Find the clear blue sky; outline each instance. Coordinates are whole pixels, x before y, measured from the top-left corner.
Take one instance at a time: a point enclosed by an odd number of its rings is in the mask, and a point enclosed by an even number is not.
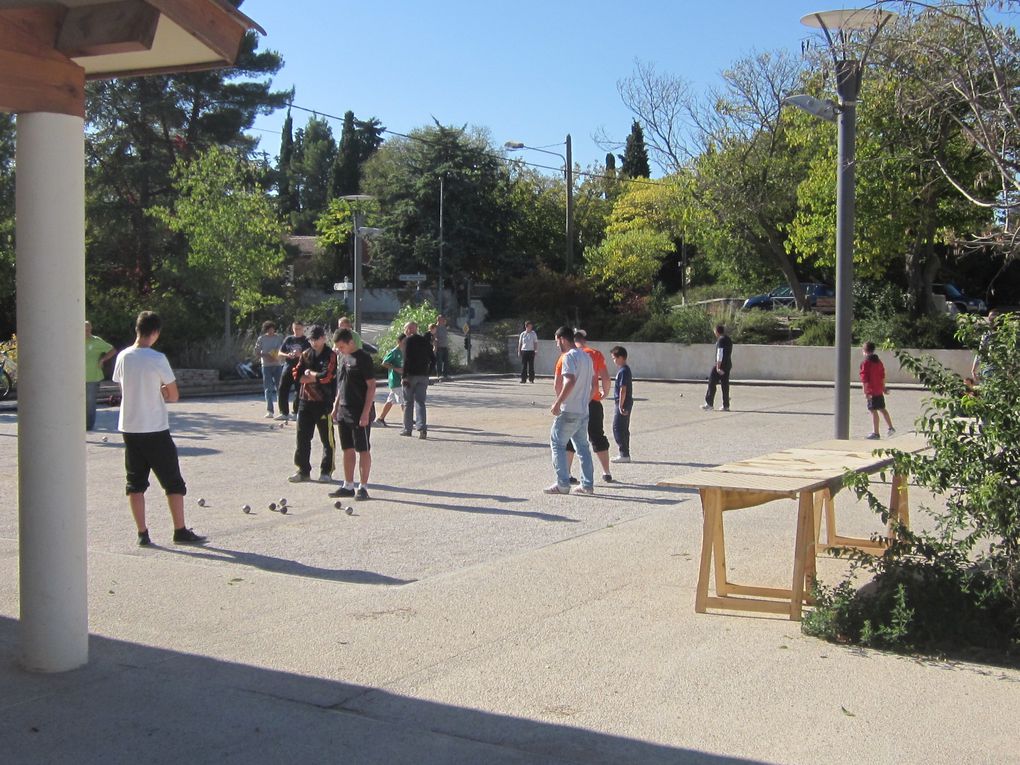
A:
[[[632,117],[617,94],[616,83],[633,72],[635,59],[654,63],[660,72],[683,76],[700,92],[719,82],[719,71],[748,53],[783,48],[799,54],[801,41],[813,33],[798,21],[808,12],[860,5],[829,0],[682,0],[560,0],[500,2],[496,0],[389,0],[379,3],[338,0],[246,0],[241,8],[268,31],[261,46],[281,52],[286,64],[274,81],[277,88],[296,88],[294,104],[339,116],[351,109],[359,119],[376,117],[389,129],[402,133],[438,120],[445,125],[472,125],[487,129],[495,146],[511,139],[561,152],[566,133],[572,136],[574,162],[583,166],[604,161],[605,153],[591,138],[600,128],[622,141],[629,131]],[[256,121],[262,150],[276,157],[284,112]],[[556,158],[536,153],[521,154],[531,162],[556,165]],[[294,112],[295,128],[304,125],[309,114]],[[339,139],[340,123],[333,123],[334,134]]]

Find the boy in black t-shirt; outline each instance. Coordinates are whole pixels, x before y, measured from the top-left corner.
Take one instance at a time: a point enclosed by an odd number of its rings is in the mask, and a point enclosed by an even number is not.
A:
[[[367,488],[371,467],[370,436],[371,424],[375,418],[374,403],[376,384],[372,357],[358,346],[350,329],[338,329],[334,335],[334,343],[339,361],[339,384],[331,416],[338,424],[343,460],[344,480],[336,491],[330,493],[330,497],[353,497],[357,500],[369,500]],[[354,472],[356,462],[359,469],[360,486],[355,491]]]
[[[304,326],[301,321],[295,320],[292,325],[292,333],[285,337],[279,353],[285,360],[278,392],[278,399],[279,415],[274,419],[286,422],[290,420],[290,390],[294,382],[293,371],[299,360],[300,355],[311,346],[304,333]],[[295,395],[294,404],[294,420],[297,416],[299,397]]]

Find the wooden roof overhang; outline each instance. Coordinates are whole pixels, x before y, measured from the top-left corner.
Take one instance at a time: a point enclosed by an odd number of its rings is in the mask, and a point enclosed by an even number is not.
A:
[[[58,1],[0,0],[0,112],[47,112],[84,116],[84,81],[148,74],[168,74],[233,65],[247,30],[265,31],[225,0],[64,0]]]

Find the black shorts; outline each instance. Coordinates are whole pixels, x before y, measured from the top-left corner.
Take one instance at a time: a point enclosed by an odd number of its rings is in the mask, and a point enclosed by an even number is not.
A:
[[[886,407],[884,395],[873,395],[867,397],[867,407],[868,411],[880,411],[885,409]]]
[[[186,485],[180,473],[177,449],[170,435],[170,430],[160,432],[146,433],[122,433],[125,446],[126,494],[144,493],[149,486],[150,470],[155,473],[158,480],[167,495],[175,494],[186,495]]]
[[[363,427],[349,421],[341,419],[338,424],[340,446],[342,450],[354,449],[358,453],[370,452],[370,437],[371,425]]]
[[[592,452],[598,453],[609,450],[609,442],[604,430],[604,412],[601,400],[591,400],[588,407],[589,415],[587,430]],[[573,442],[569,440],[565,448],[569,452],[574,452]]]

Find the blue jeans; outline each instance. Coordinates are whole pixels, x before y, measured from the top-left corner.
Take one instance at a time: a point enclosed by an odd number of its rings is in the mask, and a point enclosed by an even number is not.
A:
[[[262,375],[264,386],[264,394],[268,412],[273,414],[274,408],[274,404],[277,400],[278,393],[283,365],[264,365],[262,367]]]
[[[577,413],[561,413],[555,418],[550,431],[550,442],[553,468],[556,474],[556,482],[561,490],[568,491],[570,483],[566,451],[567,442],[572,441],[581,466],[581,486],[592,489],[594,482],[593,460],[587,433],[589,415]]]
[[[405,403],[403,415],[403,428],[405,432],[412,432],[412,426],[416,426],[419,431],[427,432],[426,396],[429,379],[427,375],[405,375],[402,380],[405,397]]]
[[[96,415],[97,399],[100,382],[86,382],[85,385],[86,426],[85,430],[91,430],[95,427]]]
[[[436,349],[436,357],[437,373],[439,377],[444,378],[449,376],[449,347],[441,346]]]
[[[632,410],[626,415],[622,415],[619,410],[618,405],[614,401],[614,407],[615,411],[613,423],[613,429],[614,439],[618,447],[620,456],[625,457],[630,457],[630,421]]]

